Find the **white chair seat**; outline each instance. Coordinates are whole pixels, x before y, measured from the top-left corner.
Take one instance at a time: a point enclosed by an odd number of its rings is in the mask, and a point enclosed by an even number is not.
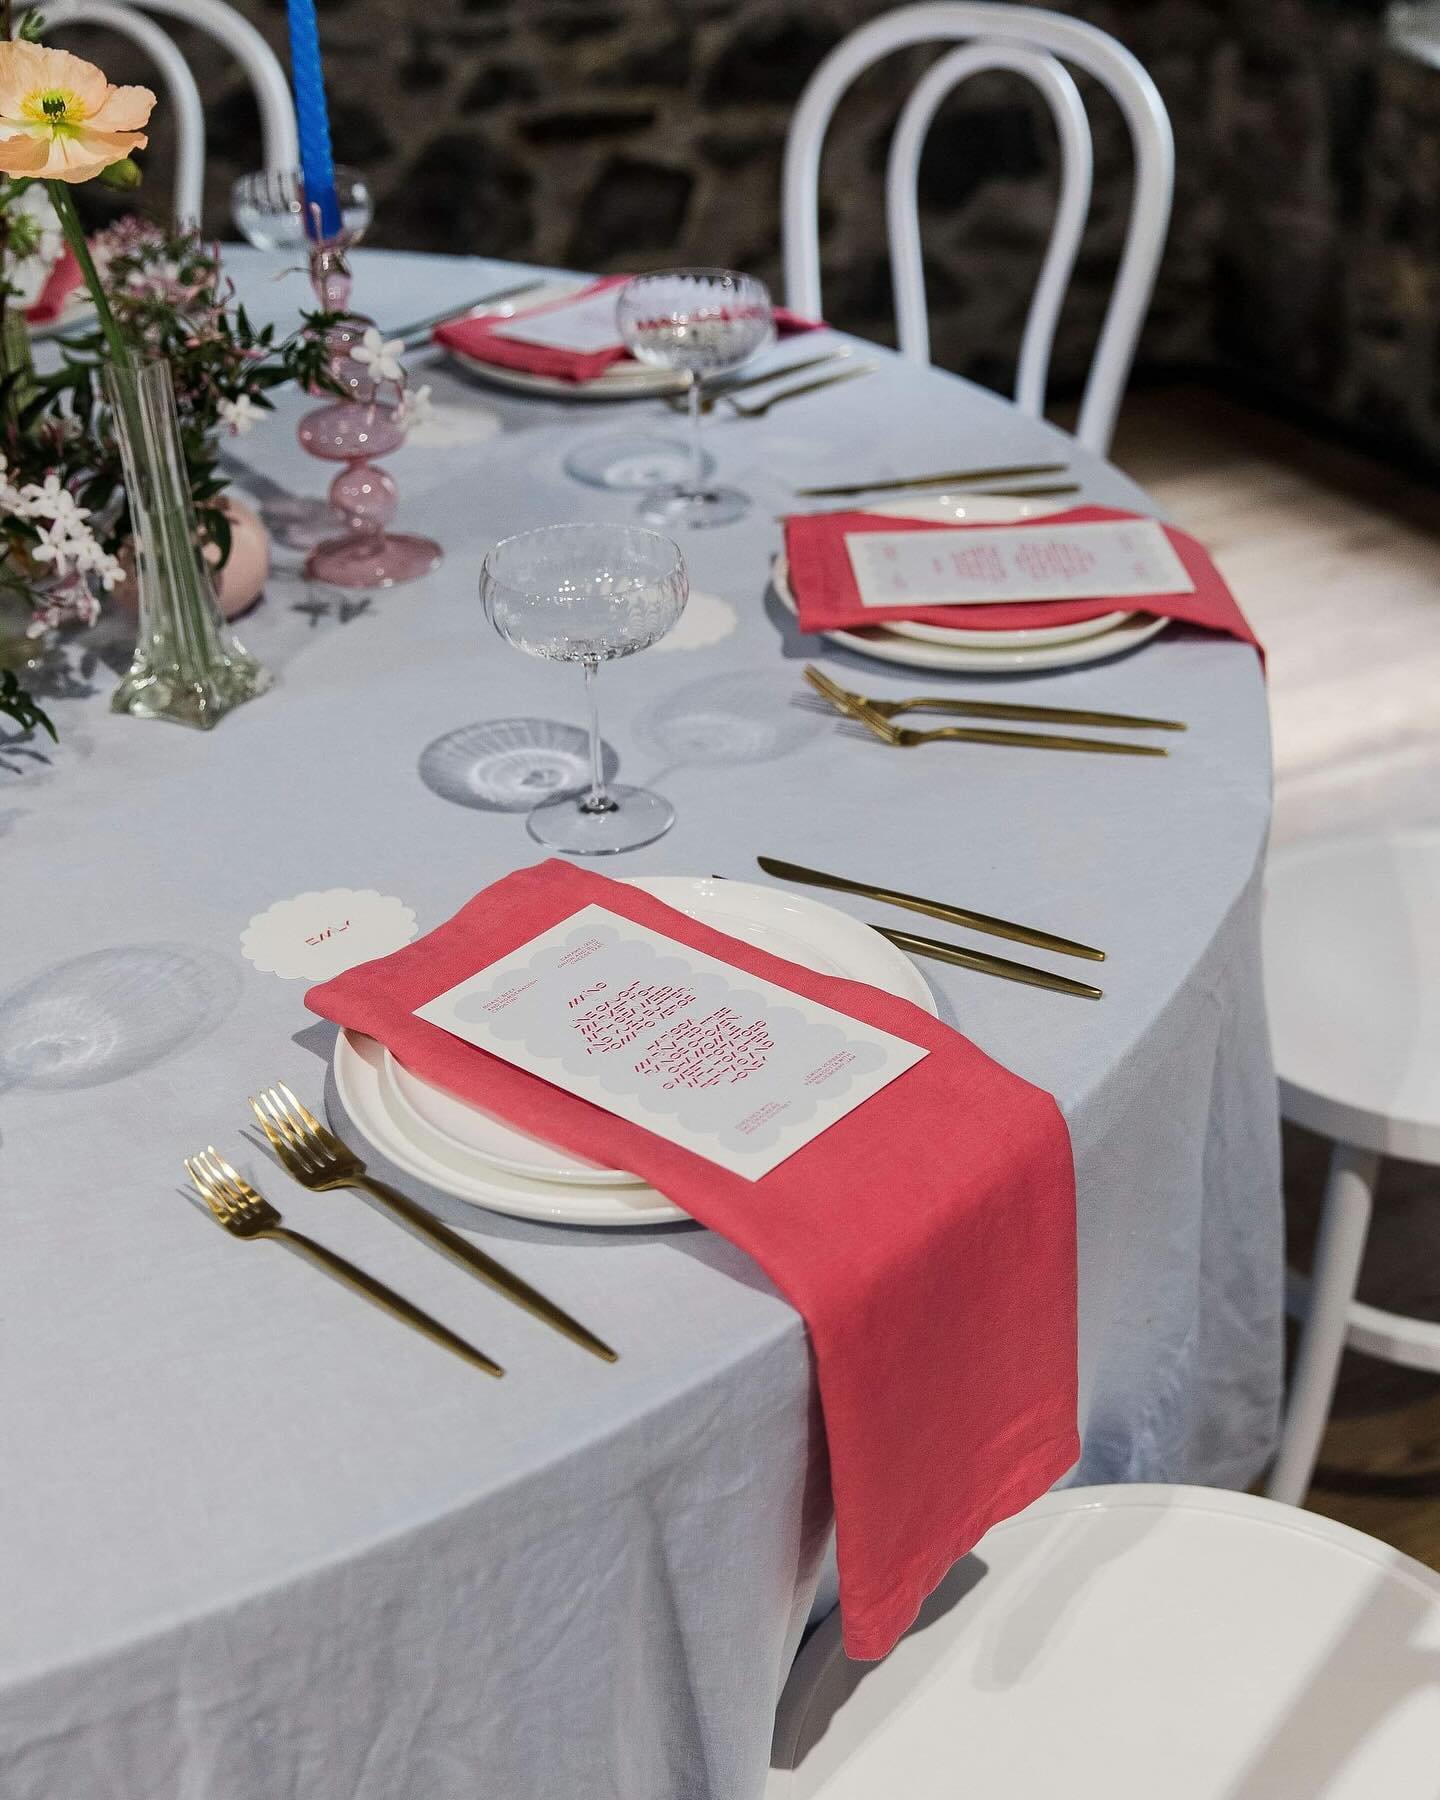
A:
[[[1298,843],[1272,855],[1267,874],[1265,958],[1267,996],[1284,1117],[1333,1138],[1376,1152],[1440,1163],[1440,829]]]
[[[1292,1800],[1433,1800],[1440,1791],[1440,1576],[1351,1528],[1259,1498],[1199,1488],[1133,1485],[1062,1491],[992,1530],[931,1599],[916,1626],[882,1664],[851,1664],[841,1652],[838,1617],[827,1620],[804,1648],[781,1700],[767,1800]]]

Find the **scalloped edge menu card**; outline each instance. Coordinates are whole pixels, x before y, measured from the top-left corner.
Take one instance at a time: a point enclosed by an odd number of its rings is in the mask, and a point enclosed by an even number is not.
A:
[[[415,1016],[750,1180],[758,1180],[928,1055],[924,1049],[591,904],[415,1010]]]

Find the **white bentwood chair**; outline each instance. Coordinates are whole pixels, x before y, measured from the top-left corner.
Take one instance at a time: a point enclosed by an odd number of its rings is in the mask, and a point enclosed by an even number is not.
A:
[[[1334,1145],[1310,1281],[1291,1274],[1287,1285],[1290,1309],[1304,1319],[1278,1456],[1265,1491],[1298,1506],[1309,1488],[1345,1345],[1403,1366],[1440,1373],[1440,1324],[1362,1304],[1355,1298],[1382,1157],[1392,1155],[1440,1168],[1440,827],[1343,838],[1304,840],[1272,853],[1267,871],[1264,928],[1265,981],[1283,1117],[1331,1139]]]
[[[270,169],[293,169],[298,161],[298,137],[292,98],[282,65],[258,29],[222,0],[46,0],[44,11],[48,39],[52,31],[72,26],[102,27],[129,38],[148,53],[161,75],[175,122],[177,148],[173,214],[178,222],[199,223],[202,206],[206,137],[203,105],[194,78],[175,42],[147,14],[168,15],[209,34],[233,53],[249,78],[259,108],[265,166]]]
[[[1134,1485],[1062,1490],[992,1529],[922,1609],[919,1621],[881,1664],[855,1664],[844,1658],[837,1614],[824,1621],[801,1652],[779,1703],[767,1800],[1252,1800],[1436,1800],[1440,1737],[1440,1575],[1351,1528],[1259,1497],[1202,1488]]]
[[[821,64],[802,95],[787,141],[781,201],[786,300],[795,311],[815,317],[821,312],[818,194],[822,144],[838,100],[861,72],[895,50],[936,41],[963,40],[963,47],[938,60],[910,95],[892,141],[887,170],[887,217],[899,345],[905,357],[928,363],[929,338],[916,187],[921,150],[937,108],[959,83],[982,70],[1004,69],[1026,77],[1039,89],[1054,118],[1061,146],[1061,187],[1051,238],[1030,308],[1019,357],[1015,400],[1024,412],[1041,417],[1057,322],[1089,210],[1093,162],[1089,120],[1066,62],[1097,79],[1117,101],[1129,128],[1136,167],[1131,212],[1115,281],[1084,392],[1076,436],[1099,455],[1107,451],[1167,231],[1173,187],[1173,139],[1164,103],[1146,70],[1127,49],[1095,26],[1053,12],[980,0],[923,0],[878,17],[846,38]]]

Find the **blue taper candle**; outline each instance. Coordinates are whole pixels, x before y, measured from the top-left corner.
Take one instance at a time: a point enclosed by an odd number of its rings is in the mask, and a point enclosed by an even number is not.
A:
[[[287,0],[291,64],[306,205],[306,231],[315,236],[315,210],[319,212],[319,238],[328,241],[338,237],[343,226],[336,188],[314,0]]]

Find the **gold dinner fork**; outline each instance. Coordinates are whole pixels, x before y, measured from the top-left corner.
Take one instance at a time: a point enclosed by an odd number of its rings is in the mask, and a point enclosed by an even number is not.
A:
[[[949,727],[921,730],[897,726],[861,696],[827,682],[822,686],[812,680],[812,684],[820,687],[841,711],[865,727],[871,734],[889,745],[906,748],[944,740],[1055,751],[1163,757],[1168,754],[1164,748],[1127,742],[1076,737],[1061,734],[1022,732],[1004,729]]]
[[[846,702],[860,701],[881,717],[889,721],[910,712],[947,712],[966,717],[1095,726],[1186,731],[1186,724],[1176,720],[1091,710],[941,696],[918,696],[886,701],[843,688],[814,665],[806,664],[802,673],[811,686],[842,711],[848,710]]]
[[[619,1354],[588,1329],[494,1259],[395,1189],[367,1174],[364,1163],[299,1101],[285,1083],[278,1083],[248,1101],[273,1150],[293,1179],[314,1192],[350,1187],[367,1193],[450,1257],[525,1310],[606,1362],[616,1362]]]
[[[483,1371],[497,1378],[505,1373],[502,1367],[390,1288],[319,1243],[283,1225],[280,1212],[266,1200],[212,1147],[183,1161],[190,1178],[217,1222],[239,1239],[272,1238],[322,1268],[376,1306]]]

